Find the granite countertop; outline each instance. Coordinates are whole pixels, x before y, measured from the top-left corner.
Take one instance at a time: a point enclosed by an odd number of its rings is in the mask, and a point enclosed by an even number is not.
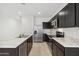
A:
[[[31,33],[28,37],[24,38],[17,38],[6,40],[0,40],[0,48],[16,48],[17,47],[25,41],[31,36],[33,35]]]
[[[79,39],[75,39],[70,37],[63,37],[65,38],[61,37],[54,37],[50,38],[53,39],[63,46],[66,47],[75,47],[79,48]]]

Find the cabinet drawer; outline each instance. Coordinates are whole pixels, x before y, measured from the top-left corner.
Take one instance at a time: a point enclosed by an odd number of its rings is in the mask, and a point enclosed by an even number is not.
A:
[[[60,44],[54,40],[55,41],[53,41],[56,46],[62,51],[64,52],[65,50],[65,48]]]
[[[0,56],[10,56],[10,52],[0,52]]]
[[[18,56],[19,55],[19,51],[18,48],[0,48],[0,56]]]
[[[53,49],[52,55],[55,56],[64,56],[65,55],[65,51],[64,47],[53,39],[53,47],[52,51]]]

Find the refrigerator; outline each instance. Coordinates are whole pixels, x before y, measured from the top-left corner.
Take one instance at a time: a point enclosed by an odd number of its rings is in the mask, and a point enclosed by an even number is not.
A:
[[[41,25],[35,25],[34,28],[34,32],[33,41],[35,42],[39,42],[37,43],[43,42],[43,29]]]

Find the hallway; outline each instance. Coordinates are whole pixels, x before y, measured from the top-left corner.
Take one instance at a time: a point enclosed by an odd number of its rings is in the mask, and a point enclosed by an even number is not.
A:
[[[42,42],[44,43],[33,43],[33,46],[31,51],[29,55],[30,56],[52,56],[51,52],[50,52],[47,44],[45,43],[47,42]]]

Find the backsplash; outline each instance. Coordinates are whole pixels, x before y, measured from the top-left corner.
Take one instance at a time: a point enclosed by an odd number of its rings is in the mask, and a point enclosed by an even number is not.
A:
[[[77,27],[73,28],[67,28],[62,30],[65,32],[65,37],[70,37],[78,39],[79,37],[79,28]]]
[[[51,29],[43,29],[43,33],[48,33],[46,34],[51,35],[50,30]]]
[[[70,37],[78,39],[79,37],[79,27],[74,27],[72,28],[64,28],[52,29],[51,32],[52,32],[51,35],[55,35],[57,30],[61,30],[60,29],[64,32],[65,32],[65,37]]]

